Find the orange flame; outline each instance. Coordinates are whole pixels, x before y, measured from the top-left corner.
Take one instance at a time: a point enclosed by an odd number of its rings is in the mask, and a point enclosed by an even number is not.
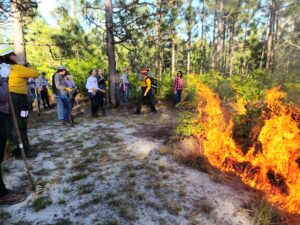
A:
[[[300,214],[300,131],[296,121],[292,119],[291,113],[287,106],[280,101],[286,97],[285,93],[280,91],[278,87],[271,89],[266,93],[265,102],[268,109],[268,116],[265,120],[255,144],[249,150],[245,155],[232,138],[233,121],[226,122],[226,118],[225,114],[222,110],[220,99],[209,88],[202,84],[198,86],[199,101],[198,108],[198,120],[203,122],[206,128],[200,135],[204,148],[204,152],[211,164],[224,171],[229,172],[234,172],[242,178],[243,182],[266,193],[270,202],[287,211],[293,213]]]

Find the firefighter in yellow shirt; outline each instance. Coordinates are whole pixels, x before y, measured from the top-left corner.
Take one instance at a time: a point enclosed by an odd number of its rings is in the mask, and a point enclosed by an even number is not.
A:
[[[38,77],[38,73],[36,70],[17,64],[17,58],[15,54],[13,49],[8,46],[1,47],[0,52],[0,58],[1,64],[9,65],[10,71],[8,82],[8,86],[9,90],[12,100],[13,105],[16,115],[23,144],[26,154],[28,154],[29,150],[29,144],[27,134],[27,122],[28,114],[27,91],[27,82],[29,78],[34,78]],[[11,138],[15,145],[14,153],[15,157],[19,158],[21,154],[18,143],[16,132],[11,120]]]
[[[151,110],[154,114],[156,111],[155,105],[155,101],[154,94],[151,87],[152,87],[151,80],[147,75],[148,72],[147,69],[143,69],[141,72],[142,79],[141,84],[141,94],[138,100],[137,106],[136,109],[136,114],[140,114],[141,110],[143,104],[148,104],[148,105],[151,109]]]

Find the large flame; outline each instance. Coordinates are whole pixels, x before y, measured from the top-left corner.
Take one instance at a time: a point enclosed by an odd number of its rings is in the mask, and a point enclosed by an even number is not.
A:
[[[233,172],[240,176],[244,182],[253,187],[265,192],[270,202],[287,211],[293,213],[300,214],[300,131],[296,121],[292,119],[291,110],[280,100],[286,97],[285,93],[280,91],[279,87],[271,89],[266,93],[265,102],[267,109],[267,114],[264,119],[264,123],[255,142],[246,154],[242,152],[241,148],[237,145],[232,137],[232,130],[233,124],[230,118],[228,119],[222,109],[220,99],[209,88],[202,84],[198,86],[199,99],[198,110],[198,119],[205,124],[206,129],[198,136],[203,140],[204,152],[211,164],[224,171]]]

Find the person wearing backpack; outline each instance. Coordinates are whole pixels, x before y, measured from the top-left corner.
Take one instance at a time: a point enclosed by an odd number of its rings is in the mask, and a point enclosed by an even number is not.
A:
[[[176,79],[174,81],[174,86],[173,84],[175,98],[174,99],[174,105],[178,104],[181,100],[181,96],[184,89],[184,83],[182,71],[178,71]]]
[[[100,90],[99,92],[98,107],[100,107],[102,110],[102,115],[105,115],[105,106],[104,106],[106,95],[106,82],[105,78],[101,69],[98,69],[98,72],[96,78],[97,78],[98,86]]]
[[[136,114],[140,114],[141,110],[143,104],[148,104],[151,109],[151,110],[154,114],[156,111],[154,94],[153,91],[151,78],[147,75],[147,69],[143,69],[141,72],[142,79],[141,84],[141,94],[138,100],[137,106],[136,109]]]
[[[72,108],[70,98],[69,100],[68,94],[72,92],[72,89],[68,87],[66,82],[65,81],[65,76],[67,75],[67,71],[65,67],[63,66],[59,66],[55,74],[53,75],[52,80],[52,87],[53,93],[55,96],[57,107],[57,116],[59,121],[64,125],[69,124],[70,122],[71,112]]]

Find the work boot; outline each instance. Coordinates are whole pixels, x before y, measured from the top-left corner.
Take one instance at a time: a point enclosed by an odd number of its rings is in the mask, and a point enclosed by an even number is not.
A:
[[[0,205],[13,205],[24,201],[26,197],[25,195],[18,192],[13,191],[9,190],[8,189],[8,193],[4,196],[0,198]]]

